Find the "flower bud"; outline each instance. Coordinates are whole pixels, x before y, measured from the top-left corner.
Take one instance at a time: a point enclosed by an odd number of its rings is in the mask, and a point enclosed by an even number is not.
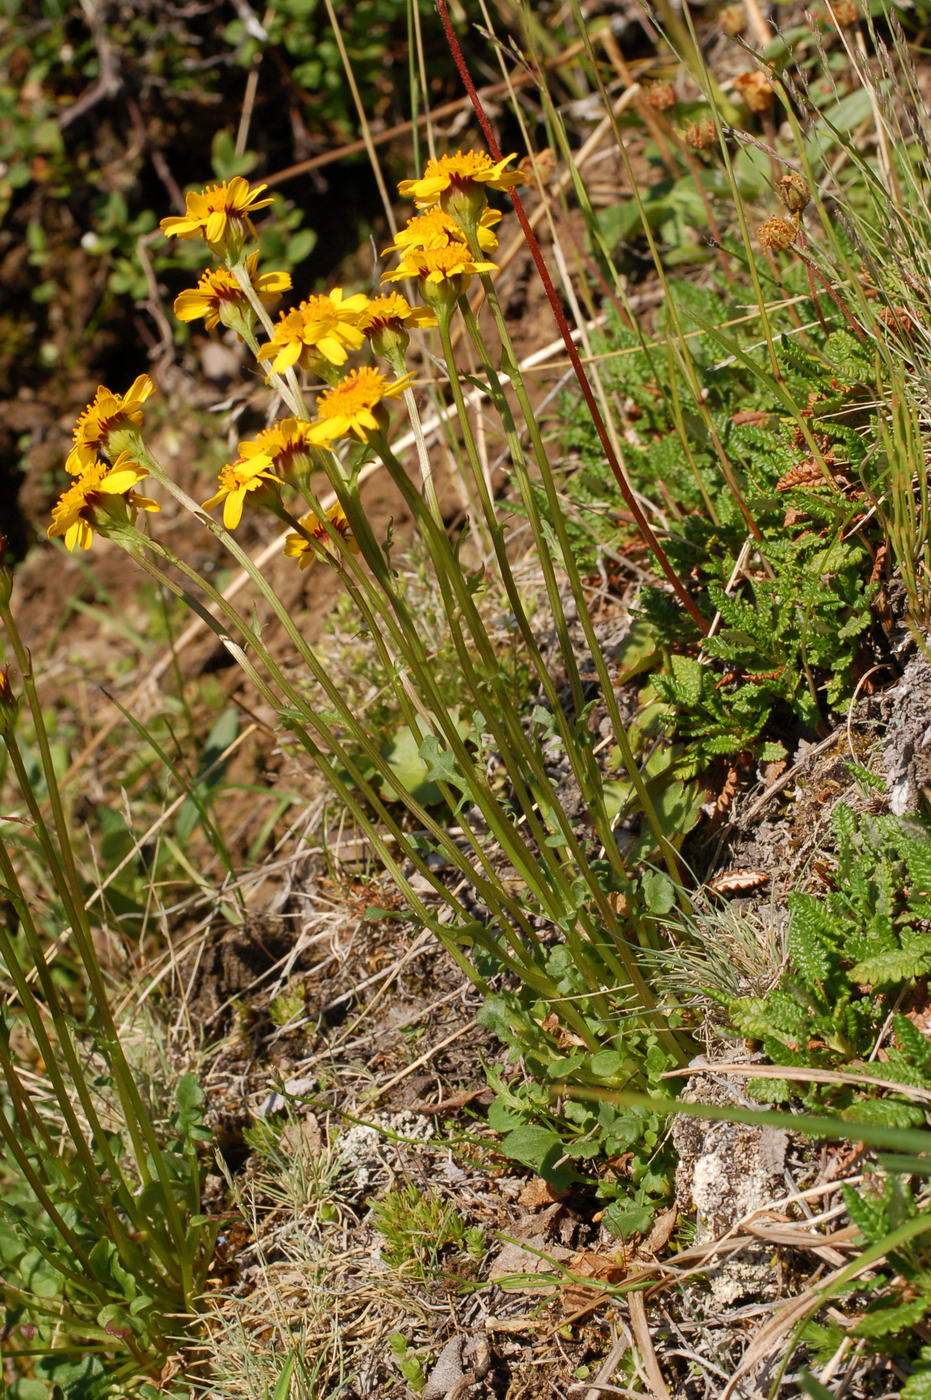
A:
[[[15,721],[19,706],[19,700],[13,690],[10,680],[9,665],[5,664],[0,669],[0,733],[6,733],[11,728]]]
[[[783,205],[789,213],[798,215],[804,210],[810,200],[810,193],[807,185],[802,176],[795,172],[788,172],[776,181],[775,188],[779,198]]]

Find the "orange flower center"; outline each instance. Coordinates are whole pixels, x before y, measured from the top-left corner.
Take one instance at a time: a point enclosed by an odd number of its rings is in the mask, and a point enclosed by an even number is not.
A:
[[[383,375],[374,367],[364,367],[351,373],[338,385],[321,395],[317,405],[318,414],[321,419],[343,418],[351,419],[359,412],[372,409],[383,399],[388,385]]]

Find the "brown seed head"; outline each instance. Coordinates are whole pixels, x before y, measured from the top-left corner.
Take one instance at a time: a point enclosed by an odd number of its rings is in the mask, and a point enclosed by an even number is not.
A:
[[[784,207],[792,214],[800,214],[810,201],[810,193],[807,185],[803,177],[795,172],[789,172],[777,180],[775,186],[776,191]]]
[[[759,68],[736,76],[734,84],[745,104],[751,112],[760,113],[770,110],[774,99],[774,88],[767,77]]]
[[[854,0],[835,0],[828,4],[828,15],[842,28],[850,27],[856,24],[860,18],[860,9]]]
[[[797,232],[797,226],[788,220],[775,216],[767,219],[757,230],[757,237],[760,244],[765,250],[773,252],[783,251],[789,248],[795,240]]]
[[[713,123],[710,119],[704,118],[698,121],[688,124],[683,133],[683,139],[687,145],[696,150],[705,150],[715,145],[717,140],[717,134]]]
[[[743,33],[747,26],[747,15],[743,3],[736,3],[725,6],[719,11],[718,18],[720,26],[723,32],[730,37],[735,37]]]
[[[878,321],[889,330],[905,337],[911,336],[916,331],[916,321],[912,314],[904,307],[899,305],[881,307],[877,314]]]
[[[652,83],[646,88],[644,96],[648,105],[656,111],[665,111],[675,106],[677,100],[673,84],[668,81],[657,81]]]

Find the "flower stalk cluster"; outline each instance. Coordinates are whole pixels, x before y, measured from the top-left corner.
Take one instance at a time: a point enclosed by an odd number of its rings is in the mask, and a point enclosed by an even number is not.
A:
[[[596,662],[624,762],[668,867],[678,870],[628,744],[564,525],[549,532],[540,517],[537,482],[554,501],[556,486],[493,284],[501,212],[488,204],[489,191],[509,192],[523,179],[513,155],[496,159],[472,150],[431,159],[422,176],[398,186],[417,209],[389,246],[379,295],[337,288],[308,295],[270,321],[267,307],[290,287],[287,273],[260,269],[257,252],[247,250],[253,212],[268,203],[261,188],[234,181],[187,196],[186,214],[162,221],[167,237],[201,238],[222,263],[175,300],[179,319],[203,318],[209,330],[221,325],[239,334],[291,413],[239,445],[201,507],[189,499],[141,441],[141,406],[151,391],[138,381],[122,399],[102,389],[78,422],[74,452],[94,453],[95,468],[56,505],[50,533],[63,535],[68,548],[88,546],[95,531],[130,549],[155,578],[180,594],[175,574],[199,591],[230,630],[229,649],[348,804],[418,916],[437,930],[462,966],[477,975],[448,930],[468,923],[475,942],[527,984],[560,1000],[541,967],[539,940],[530,907],[559,928],[595,995],[608,985],[627,987],[649,1016],[656,1010],[632,947],[653,937],[647,924],[622,920],[574,819],[566,812],[534,738],[523,724],[477,602],[475,582],[460,560],[462,542],[451,539],[437,501],[407,357],[412,332],[436,333],[445,362],[464,456],[462,471],[478,540],[488,542],[484,568],[497,580],[515,623],[515,640],[545,701],[590,811],[592,832],[615,889],[631,886],[606,807],[602,771],[558,690],[511,565],[501,519],[483,470],[452,343],[456,314],[473,343],[509,446],[514,483],[530,524],[576,714],[584,713],[585,691],[562,597],[567,579]],[[463,833],[457,841],[406,787],[303,637],[276,592],[231,534],[254,511],[266,511],[286,526],[283,554],[303,571],[320,560],[338,571],[385,665],[405,724],[444,751],[468,794],[471,812],[441,766],[435,778]],[[473,743],[464,738],[435,677],[424,641],[359,497],[359,469],[373,455],[380,459],[416,524],[429,560],[461,673],[463,704],[478,717],[510,776],[507,806],[493,789]],[[278,619],[325,702],[312,706],[277,662],[252,624],[163,542],[136,529],[136,514],[156,505],[134,489],[147,475],[204,521],[248,574],[265,606]],[[490,910],[488,926],[480,928],[400,824],[393,805],[399,802]],[[392,448],[392,412],[402,399],[420,445],[422,483],[416,486]],[[492,353],[469,306],[468,292],[480,280],[501,345]],[[528,892],[518,899],[502,884],[487,849],[493,840]],[[408,876],[411,868],[450,912],[440,923]],[[592,1033],[569,1000],[560,1015],[588,1044]],[[518,423],[497,367],[500,353],[520,410]],[[657,1017],[658,1034],[676,1040],[663,1018]],[[222,526],[206,514],[221,509]]]

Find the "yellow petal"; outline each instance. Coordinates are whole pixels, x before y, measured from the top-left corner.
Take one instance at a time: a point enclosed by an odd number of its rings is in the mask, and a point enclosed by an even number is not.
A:
[[[298,341],[291,341],[281,349],[273,362],[273,368],[276,373],[281,373],[292,367],[300,357],[304,346]]]
[[[213,304],[210,297],[194,289],[182,291],[176,298],[173,305],[174,312],[177,318],[185,322],[196,320],[209,314]]]
[[[97,489],[104,494],[120,495],[132,489],[135,484],[146,476],[146,472],[135,468],[126,467],[111,472],[101,480]]]
[[[155,391],[155,384],[147,374],[142,374],[134,381],[126,395],[124,395],[124,401],[131,399],[141,404],[145,402]]]
[[[224,504],[223,517],[223,523],[226,529],[233,530],[237,527],[242,518],[245,495],[245,488],[229,493]]]
[[[225,232],[227,221],[227,213],[223,210],[215,210],[210,213],[206,223],[205,236],[207,243],[219,243]]]

